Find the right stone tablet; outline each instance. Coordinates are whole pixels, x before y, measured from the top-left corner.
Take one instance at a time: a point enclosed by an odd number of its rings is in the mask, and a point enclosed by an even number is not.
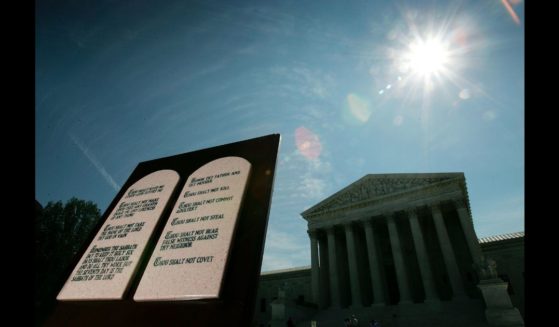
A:
[[[145,270],[134,296],[134,301],[153,301],[207,299],[218,298],[220,291],[235,229],[251,169],[251,164],[245,159],[238,157],[225,157],[207,163],[190,175],[175,205]]]

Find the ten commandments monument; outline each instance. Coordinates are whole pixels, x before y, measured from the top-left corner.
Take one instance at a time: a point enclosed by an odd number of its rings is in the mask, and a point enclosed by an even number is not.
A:
[[[251,320],[264,247],[264,241],[271,200],[280,135],[275,134],[262,137],[140,163],[111,203],[68,273],[68,278],[57,298],[59,302],[47,324],[53,326],[152,326],[156,325],[185,326],[247,325]]]

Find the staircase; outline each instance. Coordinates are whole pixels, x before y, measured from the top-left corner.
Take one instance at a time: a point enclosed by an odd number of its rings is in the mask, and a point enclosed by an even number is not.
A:
[[[328,309],[318,311],[307,319],[297,321],[296,327],[310,326],[313,320],[317,322],[316,327],[344,327],[344,319],[355,315],[358,319],[361,327],[368,327],[369,321],[374,319],[380,322],[382,327],[416,327],[420,326],[439,327],[488,327],[484,314],[484,306],[482,301],[478,299],[466,299],[453,301],[437,302],[432,304],[420,303],[401,305],[393,305],[370,307],[358,309],[343,308],[339,309]]]

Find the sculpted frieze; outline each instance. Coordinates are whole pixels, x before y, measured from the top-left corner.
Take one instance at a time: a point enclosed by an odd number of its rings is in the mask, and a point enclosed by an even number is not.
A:
[[[356,183],[346,191],[337,195],[332,199],[321,206],[316,207],[312,212],[327,211],[341,207],[352,206],[361,202],[383,197],[390,194],[394,194],[435,183],[449,179],[448,177],[436,177],[432,178],[379,178],[365,179]]]

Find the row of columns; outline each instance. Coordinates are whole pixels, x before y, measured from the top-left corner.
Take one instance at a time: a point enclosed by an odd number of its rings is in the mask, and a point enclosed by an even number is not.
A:
[[[430,206],[438,240],[441,248],[445,267],[449,277],[452,290],[454,297],[462,297],[466,295],[458,266],[443,218],[439,204],[434,204]],[[433,274],[422,231],[418,219],[417,208],[407,210],[414,247],[425,292],[425,302],[438,301]],[[400,303],[411,303],[412,299],[401,244],[393,213],[386,214],[388,231],[400,297]],[[371,284],[373,288],[373,305],[383,305],[385,296],[381,276],[381,264],[372,224],[370,220],[363,220],[365,234]],[[328,246],[327,260],[321,260],[322,270],[327,267],[330,291],[331,307],[341,307],[341,302],[336,239],[333,226],[326,228],[327,244],[321,242],[320,247]],[[358,307],[362,305],[361,287],[359,280],[353,227],[349,221],[344,226],[348,262],[352,307]],[[475,263],[481,255],[481,250],[471,223],[469,212],[462,200],[456,200],[455,205],[462,228],[466,237],[467,243]],[[320,273],[317,234],[316,230],[311,230],[309,234],[311,243],[311,265],[312,293],[315,303],[319,303],[320,294],[319,279]]]

